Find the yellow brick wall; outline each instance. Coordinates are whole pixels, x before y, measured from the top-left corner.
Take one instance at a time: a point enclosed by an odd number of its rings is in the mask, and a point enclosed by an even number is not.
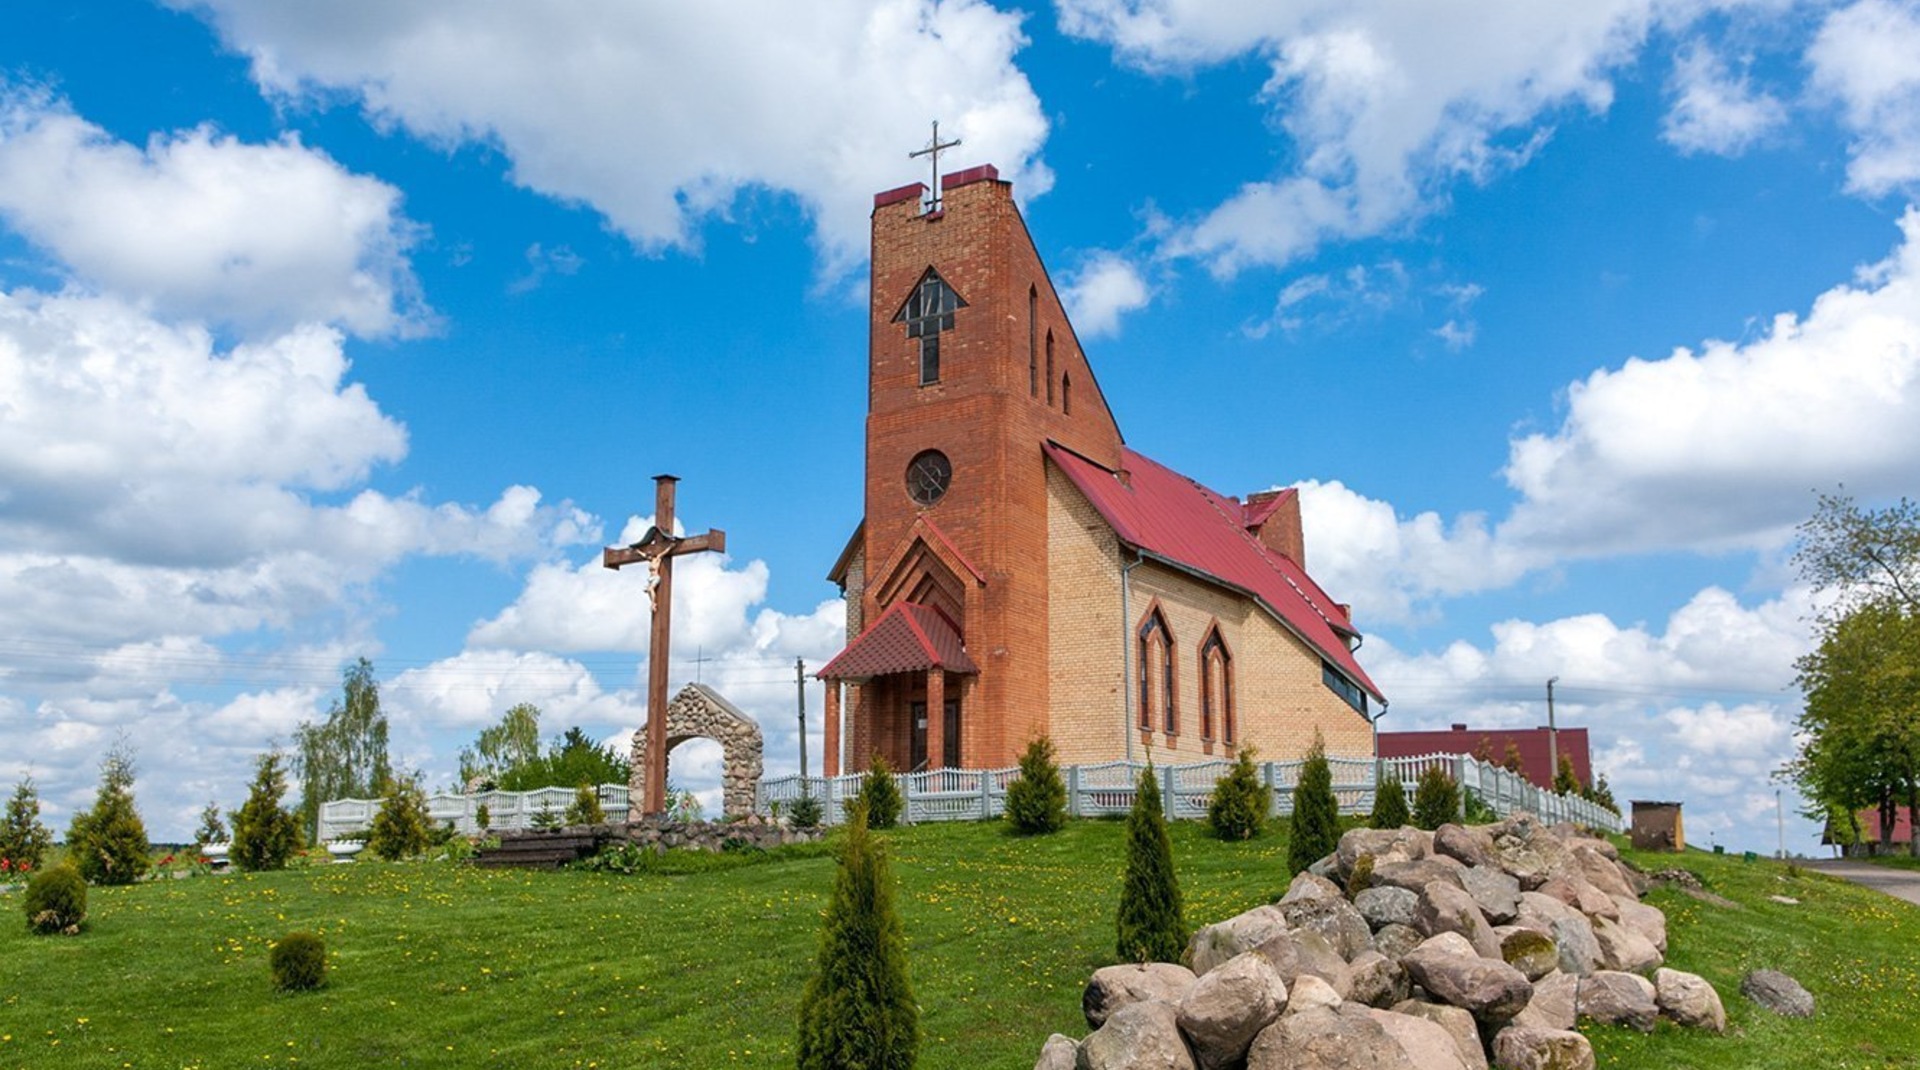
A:
[[[1050,729],[1062,762],[1103,762],[1125,756],[1126,694],[1121,691],[1123,642],[1131,644],[1137,623],[1157,603],[1173,636],[1178,734],[1135,732],[1133,757],[1143,758],[1149,740],[1155,761],[1182,763],[1232,755],[1220,738],[1208,744],[1200,738],[1200,646],[1215,621],[1232,656],[1237,743],[1253,745],[1261,759],[1286,760],[1304,756],[1318,727],[1330,756],[1372,756],[1369,722],[1323,684],[1320,654],[1247,598],[1150,560],[1131,570],[1127,599],[1132,621],[1121,623],[1120,569],[1132,556],[1123,553],[1110,529],[1067,477],[1049,464],[1049,555],[1052,704]]]

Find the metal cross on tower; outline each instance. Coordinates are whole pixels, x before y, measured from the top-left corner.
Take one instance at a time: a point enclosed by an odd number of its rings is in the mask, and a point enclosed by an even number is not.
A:
[[[666,812],[667,738],[666,734],[667,678],[670,642],[672,559],[676,556],[702,551],[725,552],[725,532],[714,528],[701,536],[673,537],[676,475],[656,475],[656,503],[654,523],[639,541],[627,547],[610,547],[603,550],[603,567],[616,570],[628,564],[646,563],[649,571],[648,594],[652,604],[646,734],[646,756],[644,814],[651,815]]]
[[[962,142],[957,138],[949,142],[941,143],[938,131],[938,120],[933,120],[932,125],[932,138],[926,148],[908,154],[910,159],[929,155],[931,172],[930,197],[927,207],[928,213],[940,211],[942,198],[940,173],[938,161],[941,150],[959,146]]]

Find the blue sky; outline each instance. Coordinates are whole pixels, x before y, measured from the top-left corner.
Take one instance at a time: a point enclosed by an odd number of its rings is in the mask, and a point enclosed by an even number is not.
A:
[[[1584,724],[1620,798],[1682,798],[1693,839],[1771,849],[1777,766],[1792,753],[1793,659],[1807,648],[1812,600],[1788,564],[1792,526],[1841,483],[1870,503],[1914,492],[1920,460],[1920,4],[1613,0],[1589,4],[1062,0],[1055,6],[897,0],[713,4],[23,3],[0,15],[0,782],[32,774],[57,827],[90,798],[100,753],[123,731],[139,752],[139,796],[156,836],[184,837],[203,802],[238,803],[253,755],[324,711],[350,658],[376,662],[401,763],[448,783],[457,749],[516,700],[611,739],[641,722],[646,609],[636,581],[598,568],[598,550],[645,527],[655,472],[680,474],[683,523],[728,530],[731,555],[680,564],[673,681],[703,677],[761,716],[773,773],[794,769],[793,661],[831,656],[843,625],[827,572],[861,511],[866,219],[872,193],[918,179],[928,121],[964,139],[951,164],[993,163],[1010,179],[1130,445],[1229,494],[1302,484],[1311,568],[1369,632],[1361,657],[1393,701],[1386,728],[1543,723],[1545,679],[1558,675],[1561,724]],[[717,747],[678,751],[675,779],[717,797]],[[1789,849],[1817,848],[1788,791]]]

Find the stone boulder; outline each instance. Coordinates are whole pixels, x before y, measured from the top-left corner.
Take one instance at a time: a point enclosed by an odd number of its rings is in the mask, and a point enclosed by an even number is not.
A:
[[[1536,981],[1559,968],[1559,950],[1551,937],[1535,929],[1516,926],[1503,926],[1494,930],[1499,940],[1502,960],[1513,966],[1531,981]]]
[[[1177,1024],[1177,1012],[1172,1004],[1157,999],[1122,1006],[1078,1046],[1077,1070],[1197,1070],[1195,1060]]]
[[[1461,875],[1465,867],[1451,858],[1425,858],[1411,861],[1377,862],[1374,867],[1371,887],[1397,887],[1417,893],[1427,884],[1437,880],[1445,881],[1459,887],[1464,887]]]
[[[1391,1007],[1395,1013],[1417,1017],[1433,1022],[1447,1032],[1453,1041],[1460,1060],[1470,1070],[1487,1070],[1487,1062],[1479,1030],[1471,1014],[1460,1008],[1438,1003],[1409,1000]]]
[[[1356,1002],[1379,1008],[1388,1008],[1408,998],[1410,984],[1406,972],[1395,959],[1391,959],[1376,950],[1365,950],[1356,955],[1350,963],[1352,982],[1349,998]]]
[[[1442,1026],[1423,1018],[1373,1008],[1370,1012],[1374,1019],[1401,1048],[1414,1065],[1422,1070],[1469,1070],[1468,1064],[1463,1061],[1453,1037]]]
[[[1768,969],[1750,971],[1742,980],[1740,990],[1749,999],[1775,1013],[1791,1017],[1812,1017],[1815,1011],[1815,1003],[1812,995],[1792,977],[1782,972]]]
[[[1434,833],[1433,850],[1437,854],[1453,858],[1468,867],[1487,866],[1494,856],[1492,837],[1485,828],[1464,826],[1448,823],[1440,826]]]
[[[1501,944],[1474,898],[1458,886],[1437,880],[1428,883],[1421,891],[1416,909],[1414,927],[1430,937],[1444,933],[1456,933],[1466,938],[1472,945],[1476,954],[1489,958],[1500,958]]]
[[[1319,1008],[1286,1016],[1260,1033],[1249,1050],[1246,1070],[1420,1070],[1397,1041],[1372,1016],[1370,1009],[1346,1002],[1335,1008]]]
[[[1461,873],[1463,888],[1472,898],[1489,921],[1496,925],[1508,924],[1518,916],[1520,889],[1517,879],[1496,868],[1489,866],[1470,866]]]
[[[1590,1043],[1579,1032],[1544,1030],[1521,1027],[1509,1027],[1496,1035],[1493,1046],[1494,1066],[1502,1070],[1594,1070],[1596,1064]]]
[[[1279,903],[1278,908],[1292,930],[1314,932],[1324,937],[1341,958],[1350,960],[1361,951],[1373,948],[1372,930],[1367,920],[1345,897],[1337,894],[1330,897],[1303,898]]]
[[[1429,857],[1432,853],[1432,834],[1404,825],[1400,829],[1378,830],[1367,828],[1352,829],[1342,834],[1334,855],[1339,876],[1343,882],[1350,876],[1359,858],[1364,855],[1372,856],[1376,867],[1386,862],[1415,861]]]
[[[1076,1070],[1079,1043],[1068,1037],[1057,1033],[1050,1036],[1043,1046],[1041,1053],[1034,1066],[1034,1070]]]
[[[1599,961],[1602,968],[1633,973],[1649,973],[1663,962],[1663,956],[1653,944],[1638,933],[1615,921],[1602,917],[1591,918],[1591,926],[1600,951]]]
[[[1438,1000],[1467,1010],[1482,1022],[1502,1023],[1522,1010],[1531,998],[1532,985],[1520,972],[1503,961],[1479,956],[1464,939],[1454,934],[1445,934],[1429,940],[1400,960],[1411,979]]]
[[[1577,1015],[1581,1018],[1606,1024],[1623,1026],[1643,1032],[1652,1032],[1659,1016],[1655,985],[1645,978],[1635,974],[1611,970],[1599,970],[1579,980],[1576,1002]]]
[[[1527,1006],[1511,1022],[1515,1026],[1552,1031],[1574,1030],[1577,1025],[1577,999],[1579,978],[1569,974],[1555,972],[1535,982],[1533,994]]]
[[[1662,967],[1655,972],[1653,981],[1656,992],[1656,1003],[1663,1016],[1683,1027],[1701,1029],[1718,1034],[1725,1032],[1727,1023],[1724,1007],[1716,990],[1703,978],[1694,974]]]
[[[1288,988],[1270,962],[1256,952],[1246,952],[1199,977],[1177,1004],[1177,1022],[1190,1043],[1197,1065],[1203,1070],[1236,1066],[1242,1062],[1256,1034],[1279,1017],[1288,1004]]]
[[[1089,1027],[1097,1029],[1120,1008],[1140,1002],[1157,1000],[1176,1005],[1197,980],[1192,971],[1183,966],[1165,963],[1109,965],[1096,971],[1083,992],[1082,1008]]]
[[[1256,950],[1273,964],[1291,993],[1299,977],[1311,975],[1324,981],[1344,1000],[1351,990],[1351,971],[1347,963],[1332,947],[1326,939],[1314,931],[1283,932],[1262,943]]]
[[[1264,905],[1244,912],[1234,917],[1199,929],[1190,938],[1185,958],[1196,975],[1203,975],[1214,967],[1258,946],[1270,939],[1287,931],[1288,925],[1284,915],[1276,906]]]

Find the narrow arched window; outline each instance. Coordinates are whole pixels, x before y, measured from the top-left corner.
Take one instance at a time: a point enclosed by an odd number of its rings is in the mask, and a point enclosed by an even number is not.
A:
[[[1054,381],[1054,338],[1050,329],[1046,334],[1045,347],[1046,351],[1045,364],[1047,391],[1047,405],[1052,406],[1055,400]]]
[[[1164,618],[1156,607],[1147,614],[1138,629],[1138,683],[1140,702],[1139,728],[1150,732],[1157,722],[1169,736],[1177,734],[1178,726],[1174,697],[1174,679],[1173,640]]]
[[[1029,378],[1030,396],[1037,397],[1039,390],[1039,381],[1037,331],[1037,288],[1030,286],[1029,297]]]
[[[1216,728],[1220,739],[1229,744],[1236,740],[1231,655],[1216,625],[1208,634],[1200,649],[1199,668],[1200,673],[1201,731],[1203,739],[1214,739]]]

